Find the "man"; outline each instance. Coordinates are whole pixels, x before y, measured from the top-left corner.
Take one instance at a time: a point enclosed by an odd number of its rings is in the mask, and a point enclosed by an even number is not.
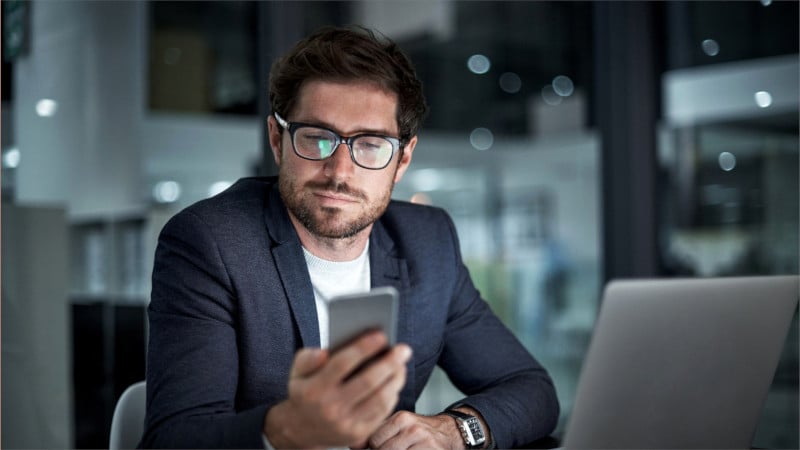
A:
[[[417,141],[417,130],[427,109],[420,84],[407,57],[395,44],[364,29],[327,28],[301,41],[271,68],[269,136],[279,177],[243,179],[219,196],[199,202],[174,216],[161,233],[154,266],[147,376],[148,402],[144,446],[176,447],[295,448],[330,447],[417,448],[515,447],[551,433],[558,418],[558,405],[551,379],[482,301],[462,263],[453,222],[441,209],[390,200],[392,189],[409,167]],[[400,293],[398,343],[385,353],[386,335],[373,331],[334,353],[327,351],[326,299],[339,293],[365,291],[378,286],[394,286]],[[438,416],[415,415],[414,404],[437,363],[467,397]],[[350,372],[377,355],[365,368]]]

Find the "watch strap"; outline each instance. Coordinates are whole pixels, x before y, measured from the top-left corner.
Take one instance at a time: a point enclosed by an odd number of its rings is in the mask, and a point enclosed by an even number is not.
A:
[[[467,414],[457,410],[446,410],[442,413],[452,417],[457,418],[464,420],[470,419],[471,418],[475,416],[468,414]]]

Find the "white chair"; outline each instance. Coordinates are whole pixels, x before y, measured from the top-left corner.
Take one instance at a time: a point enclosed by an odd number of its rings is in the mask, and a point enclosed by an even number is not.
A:
[[[109,450],[133,449],[137,446],[143,434],[144,428],[146,397],[146,382],[142,381],[133,384],[126,389],[119,399],[114,410],[110,432]]]

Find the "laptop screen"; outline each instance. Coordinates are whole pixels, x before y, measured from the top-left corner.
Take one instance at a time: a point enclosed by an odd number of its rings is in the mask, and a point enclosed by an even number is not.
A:
[[[607,285],[591,344],[581,372],[575,402],[564,439],[564,446],[570,448],[749,448],[798,300],[799,280],[797,276],[613,281]]]

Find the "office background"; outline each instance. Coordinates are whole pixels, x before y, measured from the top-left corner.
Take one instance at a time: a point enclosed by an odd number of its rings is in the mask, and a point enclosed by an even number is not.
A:
[[[551,370],[562,402],[561,431],[566,423],[605,281],[615,278],[798,273],[798,3],[793,1],[677,2],[496,2],[433,0],[338,2],[277,2],[3,1],[2,143],[2,447],[7,448],[101,448],[106,446],[114,403],[126,386],[143,378],[149,277],[157,234],[164,222],[182,207],[220,191],[241,176],[275,173],[265,138],[266,79],[271,61],[298,39],[325,24],[360,23],[378,29],[401,44],[415,61],[431,107],[411,168],[393,197],[444,206],[455,219],[468,267],[486,299],[520,339]],[[753,443],[758,448],[798,448],[798,334],[796,316]],[[420,412],[436,412],[458,395],[441,372],[435,374],[418,405]]]

